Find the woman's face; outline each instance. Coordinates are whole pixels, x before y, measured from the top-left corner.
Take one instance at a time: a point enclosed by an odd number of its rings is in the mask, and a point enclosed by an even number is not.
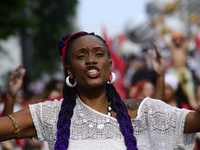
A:
[[[142,98],[149,97],[153,97],[154,93],[154,86],[151,82],[147,82],[146,84],[145,82],[141,89],[140,93],[140,97],[144,97]]]
[[[196,95],[197,99],[200,100],[200,85],[197,86]]]
[[[167,102],[173,99],[173,98],[175,94],[175,92],[172,88],[168,83],[165,83],[164,98],[165,96],[164,101]]]
[[[112,62],[108,57],[108,50],[104,43],[98,38],[94,36],[88,35],[80,37],[73,42],[70,49],[69,53],[69,57],[70,65],[67,65],[66,67],[68,74],[74,77],[76,77],[75,78],[77,82],[77,86],[83,88],[91,88],[98,87],[104,85],[104,87],[106,83],[109,79],[109,73],[111,72],[112,68]]]

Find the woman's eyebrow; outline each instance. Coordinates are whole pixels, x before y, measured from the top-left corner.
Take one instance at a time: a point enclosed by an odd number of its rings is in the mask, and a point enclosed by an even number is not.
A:
[[[95,50],[104,49],[106,49],[102,46],[98,46],[94,47]]]

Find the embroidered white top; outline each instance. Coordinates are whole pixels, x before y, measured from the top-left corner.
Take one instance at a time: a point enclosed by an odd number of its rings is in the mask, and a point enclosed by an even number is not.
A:
[[[147,97],[142,102],[139,107],[137,117],[131,120],[134,131],[134,135],[137,140],[137,146],[139,150],[170,150],[174,149],[179,150],[186,149],[188,150],[193,149],[196,136],[196,133],[186,134],[183,133],[185,118],[189,110],[176,108],[169,105],[159,100],[152,99]],[[120,131],[118,121],[114,118],[107,115],[101,113],[89,107],[82,102],[78,96],[77,98],[73,116],[71,119],[71,124],[70,131],[71,131],[68,150],[73,150],[118,150],[125,150],[124,138]],[[37,137],[35,137],[36,140],[41,141],[45,140],[48,142],[50,150],[53,150],[56,140],[57,126],[57,122],[59,113],[61,106],[63,100],[56,100],[52,101],[48,101],[41,103],[29,105],[30,110],[37,133]]]

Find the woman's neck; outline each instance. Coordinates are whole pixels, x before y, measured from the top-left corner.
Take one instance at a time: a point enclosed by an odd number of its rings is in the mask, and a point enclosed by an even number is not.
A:
[[[107,107],[109,103],[105,88],[101,89],[99,88],[87,89],[77,88],[77,93],[83,103],[84,103],[90,107],[98,111],[106,114],[107,112]]]

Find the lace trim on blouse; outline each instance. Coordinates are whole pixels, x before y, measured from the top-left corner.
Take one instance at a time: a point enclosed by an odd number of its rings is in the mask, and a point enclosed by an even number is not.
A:
[[[149,98],[145,98],[140,105],[138,110],[138,114],[136,118],[131,120],[137,141],[138,149],[143,150],[155,149],[153,150],[161,149],[165,150],[174,149],[192,149],[194,146],[195,134],[185,134],[183,133],[185,118],[189,111],[184,109],[179,109],[175,107],[172,107],[161,101]],[[82,149],[88,150],[107,149],[114,150],[118,149],[122,150],[127,148],[124,143],[124,138],[120,131],[118,122],[114,117],[110,117],[95,110],[86,105],[77,97],[73,115],[71,119],[71,125],[70,129],[71,133],[69,143],[69,149],[84,150]],[[61,106],[63,100],[56,100],[52,101],[47,101],[42,103],[34,104],[29,106],[30,110],[37,133],[37,137],[34,137],[39,141],[46,140],[48,143],[51,150],[53,150],[56,140],[57,126],[57,122],[59,113]]]

